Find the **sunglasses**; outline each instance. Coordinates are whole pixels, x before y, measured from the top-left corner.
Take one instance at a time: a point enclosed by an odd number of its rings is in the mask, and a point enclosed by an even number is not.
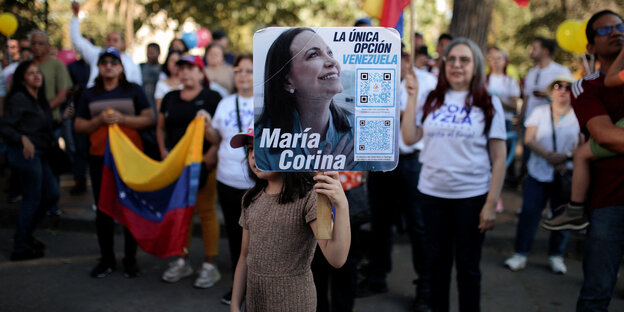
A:
[[[111,65],[119,65],[121,63],[120,60],[116,59],[105,59],[98,62],[98,65],[102,65],[105,66],[110,64]]]
[[[443,57],[443,59],[446,63],[450,64],[454,64],[458,59],[462,65],[466,65],[468,64],[473,60],[469,57],[465,56],[458,57],[453,56],[449,57]]]
[[[618,32],[624,32],[624,23],[620,23],[620,24],[608,26],[600,27],[596,29],[595,28],[595,33],[600,36],[605,36],[611,33],[614,27]]]
[[[562,89],[569,92],[570,91],[571,91],[572,86],[570,85],[564,85],[559,83],[555,83],[553,86],[553,89],[558,90]]]

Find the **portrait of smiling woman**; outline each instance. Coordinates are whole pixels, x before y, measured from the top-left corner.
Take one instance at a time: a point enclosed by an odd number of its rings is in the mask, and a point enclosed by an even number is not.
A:
[[[267,53],[264,74],[264,104],[262,113],[256,123],[256,146],[263,147],[269,140],[262,141],[263,128],[271,134],[282,133],[292,133],[292,140],[286,155],[304,155],[308,158],[320,159],[320,155],[333,155],[334,160],[342,161],[343,170],[355,167],[352,128],[353,124],[353,114],[335,104],[333,97],[344,91],[340,80],[341,66],[334,56],[332,50],[313,29],[300,27],[286,30],[273,42]],[[278,145],[276,139],[274,144],[256,149],[256,165],[263,170],[297,170],[296,160],[289,169],[284,167],[283,151],[287,148],[282,142]],[[314,161],[308,161],[304,169],[324,169],[314,165]]]

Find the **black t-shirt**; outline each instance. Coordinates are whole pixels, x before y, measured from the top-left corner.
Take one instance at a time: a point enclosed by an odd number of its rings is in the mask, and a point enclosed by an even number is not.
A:
[[[173,91],[166,94],[161,103],[160,113],[163,113],[165,122],[165,147],[170,151],[184,135],[187,127],[195,117],[198,111],[203,109],[209,113],[211,117],[214,116],[217,106],[221,99],[221,97],[218,93],[207,88],[203,88],[201,92],[192,100],[188,101],[181,99],[179,90]],[[206,152],[211,145],[204,139],[203,152]]]

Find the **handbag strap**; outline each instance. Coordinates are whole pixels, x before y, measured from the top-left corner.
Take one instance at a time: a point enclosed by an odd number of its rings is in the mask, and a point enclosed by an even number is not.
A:
[[[552,130],[552,136],[554,152],[557,152],[556,133],[555,125],[554,120],[554,111],[551,105],[551,117],[550,115]]]

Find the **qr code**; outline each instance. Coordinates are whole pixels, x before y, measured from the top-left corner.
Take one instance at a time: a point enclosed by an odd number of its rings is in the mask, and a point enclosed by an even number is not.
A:
[[[395,74],[394,69],[366,69],[366,70],[357,70],[357,91],[356,97],[358,106],[371,107],[390,107],[394,106],[395,92]]]
[[[356,154],[388,154],[393,152],[394,134],[394,119],[385,117],[366,117],[357,119],[356,144]]]

